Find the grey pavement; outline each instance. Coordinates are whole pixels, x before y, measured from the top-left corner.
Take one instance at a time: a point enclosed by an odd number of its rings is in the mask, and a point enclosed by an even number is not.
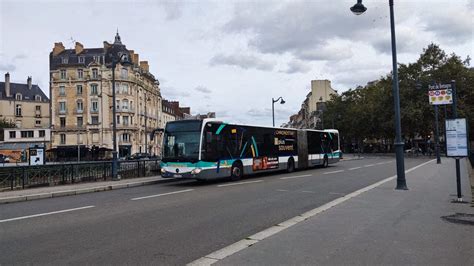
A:
[[[52,186],[7,191],[0,192],[0,204],[5,203],[10,203],[24,201],[28,201],[40,199],[57,197],[77,195],[81,194],[112,190],[120,189],[139,186],[150,185],[162,182],[166,182],[173,179],[165,179],[160,176],[153,176],[151,177],[144,177],[140,178],[124,179],[116,181],[107,181],[91,182]]]
[[[474,265],[474,225],[447,222],[441,217],[453,215],[457,213],[474,215],[474,209],[469,204],[451,203],[456,197],[455,166],[453,159],[444,158],[441,165],[432,162],[411,172],[406,175],[409,191],[394,190],[394,182],[390,181],[359,195],[258,242],[234,254],[217,261],[216,265],[423,265]],[[464,201],[471,202],[471,193],[466,164],[466,160],[462,160],[461,167]],[[474,221],[472,216],[469,221]]]

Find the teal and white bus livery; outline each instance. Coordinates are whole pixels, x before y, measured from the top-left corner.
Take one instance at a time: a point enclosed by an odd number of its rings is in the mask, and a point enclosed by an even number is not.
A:
[[[161,171],[162,177],[169,178],[187,178],[201,180],[209,180],[229,177],[233,180],[239,180],[243,175],[284,170],[291,172],[297,169],[303,169],[317,165],[325,167],[329,164],[338,162],[342,155],[339,144],[339,133],[336,129],[320,130],[279,128],[255,126],[227,123],[213,119],[206,119],[202,120],[181,120],[167,123],[164,132]]]

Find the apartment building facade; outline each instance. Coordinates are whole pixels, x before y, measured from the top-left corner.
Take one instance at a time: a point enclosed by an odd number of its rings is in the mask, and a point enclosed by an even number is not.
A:
[[[139,61],[139,54],[132,50],[128,50],[117,33],[112,44],[105,41],[102,48],[86,48],[77,41],[74,49],[66,49],[62,43],[56,43],[50,55],[50,63],[51,127],[52,151],[57,159],[77,156],[78,148],[82,158],[92,160],[111,158],[113,147],[113,104],[116,104],[117,140],[117,149],[120,157],[126,157],[134,153],[145,152],[152,154],[159,154],[161,139],[156,138],[152,135],[161,123],[162,109],[159,82],[149,70],[148,61]],[[118,55],[131,62],[131,65],[125,65],[117,64],[115,71],[115,85],[116,103],[113,102],[111,58]]]
[[[0,82],[0,120],[7,122],[15,126],[14,128],[2,129],[3,133],[0,142],[0,153],[9,157],[14,161],[21,161],[21,154],[26,154],[25,152],[28,148],[36,146],[49,147],[50,114],[49,109],[50,100],[41,89],[38,85],[32,84],[32,78],[28,77],[25,83],[14,83],[10,81],[10,74],[6,72],[4,82]]]

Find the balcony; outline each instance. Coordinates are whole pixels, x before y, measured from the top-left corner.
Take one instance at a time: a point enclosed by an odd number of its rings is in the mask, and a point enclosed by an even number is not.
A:
[[[67,109],[58,109],[60,110],[56,110],[56,114],[59,115],[66,115],[67,113]]]
[[[119,112],[131,113],[135,113],[135,108],[131,107],[126,108],[122,107],[120,107],[116,108],[116,111]]]
[[[53,128],[52,131],[55,132],[85,132],[86,130],[86,128],[82,126],[77,126],[73,125],[75,126],[65,126],[61,127],[61,126]]]
[[[90,113],[99,113],[99,109],[97,108],[90,108]]]
[[[74,114],[83,114],[84,112],[84,110],[82,109],[75,109]]]

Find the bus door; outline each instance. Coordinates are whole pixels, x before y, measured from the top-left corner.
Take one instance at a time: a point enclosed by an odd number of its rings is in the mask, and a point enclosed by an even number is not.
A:
[[[308,166],[308,149],[307,136],[307,132],[302,130],[298,130],[297,133],[298,153],[298,168],[300,169],[307,168]]]

